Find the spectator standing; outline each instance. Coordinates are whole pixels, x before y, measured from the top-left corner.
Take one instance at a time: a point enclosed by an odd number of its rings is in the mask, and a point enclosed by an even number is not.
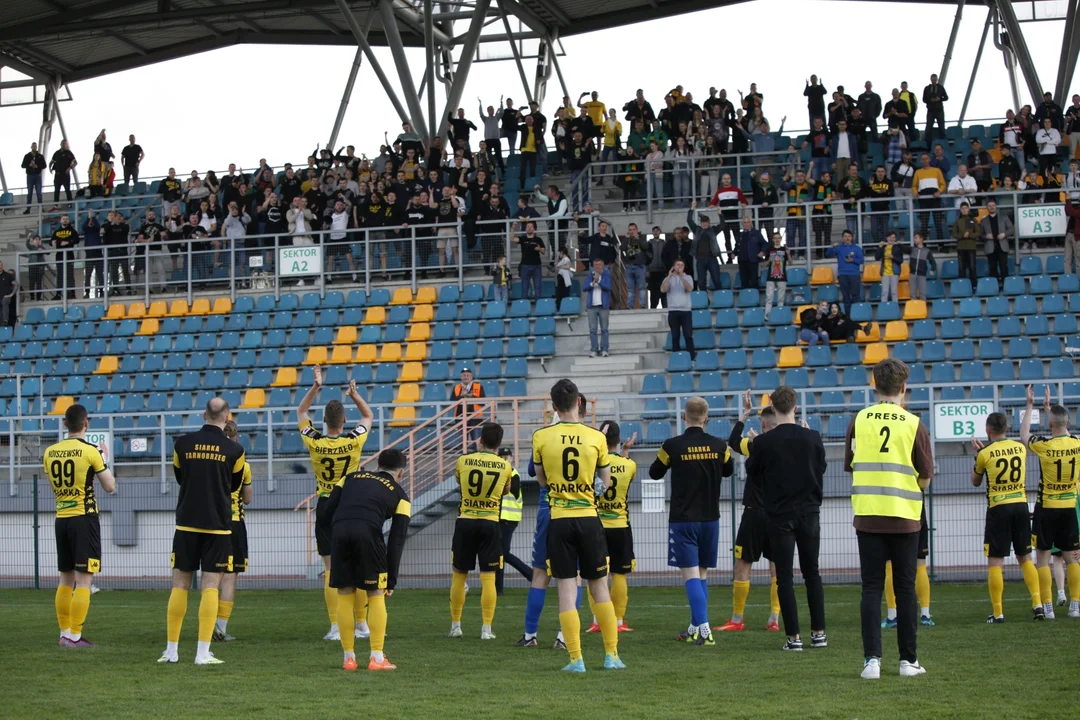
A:
[[[791,259],[789,250],[783,246],[780,232],[772,232],[771,244],[766,253],[765,315],[767,320],[771,311],[775,297],[777,307],[783,308],[786,300],[787,276],[787,265]]]
[[[636,306],[639,310],[648,308],[647,291],[647,267],[652,259],[652,248],[640,235],[638,227],[635,223],[630,223],[621,244],[621,252],[626,274],[626,304],[628,309],[632,309]]]
[[[1064,126],[1064,116],[1061,108],[1057,103],[1053,101],[1053,96],[1051,92],[1045,92],[1043,96],[1043,101],[1035,111],[1034,118],[1037,128],[1041,128],[1045,127],[1045,120],[1050,120],[1053,128],[1058,130],[1062,130]]]
[[[521,186],[525,186],[526,178],[535,176],[537,171],[537,157],[539,148],[543,146],[542,136],[536,129],[533,115],[525,116],[517,131],[521,134],[520,147],[519,179]]]
[[[692,197],[691,182],[694,160],[700,155],[688,145],[685,137],[680,135],[676,139],[672,149],[668,151],[666,158],[671,166],[675,204],[676,209],[687,207],[687,200]]]
[[[930,84],[924,88],[922,100],[926,109],[926,133],[925,142],[932,143],[932,128],[936,121],[943,140],[946,136],[945,131],[945,119],[943,103],[949,100],[948,95],[943,85],[939,83],[937,74],[930,74]]]
[[[94,144],[94,153],[100,156],[102,162],[111,163],[115,155],[110,144],[106,138],[106,132],[103,128],[96,138]]]
[[[933,145],[933,156],[931,157],[930,166],[939,169],[942,173],[942,175],[948,177],[951,172],[951,167],[952,161],[945,155],[944,146],[940,143]]]
[[[1011,147],[1011,154],[1016,160],[1021,170],[1013,177],[1014,181],[1019,181],[1023,176],[1022,170],[1024,166],[1024,136],[1026,129],[1017,119],[1013,110],[1009,109],[1006,113],[1006,118],[999,131],[999,148]]]
[[[123,149],[121,153],[121,158],[124,175],[124,183],[126,186],[133,182],[138,184],[139,171],[140,165],[145,156],[142,147],[136,143],[134,135],[129,135],[129,143]]]
[[[73,251],[80,238],[77,230],[70,222],[70,218],[66,215],[61,217],[59,225],[52,235],[51,244],[56,251],[56,293],[52,300],[61,300],[65,292],[69,299],[75,299],[74,280],[74,259]]]
[[[751,171],[752,203],[757,209],[758,224],[762,227],[766,235],[772,237],[774,226],[774,207],[779,204],[779,195],[776,185],[771,182],[771,172],[764,170],[759,175]]]
[[[1053,126],[1053,121],[1051,117],[1045,117],[1042,122],[1042,126],[1035,134],[1035,141],[1038,147],[1039,174],[1045,176],[1052,172],[1056,164],[1058,149],[1062,142],[1061,135],[1058,129]]]
[[[664,183],[663,179],[665,155],[657,141],[653,140],[649,142],[649,151],[645,157],[645,167],[648,196],[655,201],[661,210],[664,206]]]
[[[876,139],[878,137],[877,120],[881,115],[883,110],[881,98],[877,93],[873,92],[873,87],[871,81],[867,81],[864,85],[864,92],[857,97],[857,107],[860,111],[864,119],[872,137]]]
[[[172,209],[174,206],[178,207],[183,193],[183,188],[181,183],[176,177],[176,173],[175,168],[169,168],[169,173],[167,177],[162,180],[159,187],[162,194],[163,216],[167,218],[173,215]]]
[[[895,194],[894,184],[886,175],[885,165],[878,165],[875,169],[873,177],[864,187],[863,197],[872,199],[869,203],[871,237],[874,242],[880,242],[884,240],[884,235],[888,228],[890,213],[891,199]]]
[[[31,149],[23,158],[21,167],[25,170],[27,181],[27,207],[22,214],[30,214],[34,195],[36,190],[38,205],[42,204],[42,173],[48,165],[44,157],[38,150],[37,143],[31,143]]]
[[[957,198],[956,203],[957,207],[971,195],[981,191],[978,187],[975,178],[968,174],[968,166],[964,164],[959,165],[957,174],[948,182],[948,194]],[[972,197],[968,202],[972,205],[977,205],[977,198]]]
[[[87,218],[82,228],[84,252],[84,298],[88,299],[92,297],[104,297],[105,275],[105,268],[102,251],[101,224],[93,211],[87,213]],[[96,276],[96,281],[92,279]]]
[[[597,259],[602,260],[609,271],[615,263],[618,253],[619,239],[610,233],[610,225],[602,219],[598,224],[598,232],[592,235],[585,241],[588,245],[587,259],[590,265]]]
[[[30,290],[28,298],[32,301],[39,301],[43,299],[43,282],[46,265],[46,258],[40,235],[34,232],[26,241],[26,250],[30,253],[27,258],[29,267]]]
[[[814,235],[814,247],[817,257],[821,258],[822,248],[827,248],[831,241],[832,233],[834,190],[832,183],[832,177],[830,171],[825,171],[816,181],[812,180],[811,185],[814,203],[811,210]]]
[[[881,302],[898,302],[898,285],[903,263],[903,248],[896,243],[897,237],[895,231],[887,231],[884,243],[880,244],[876,252],[876,258],[881,264]]]
[[[944,178],[940,170],[930,166],[930,156],[924,152],[920,157],[921,167],[915,171],[912,181],[912,186],[919,199],[919,230],[925,237],[929,238],[928,232],[932,215],[939,235],[944,235],[944,213],[940,211],[941,205],[941,196],[947,189]]]
[[[819,119],[823,121],[825,117],[825,98],[827,91],[816,75],[812,75],[806,83],[803,94],[807,98],[808,108],[808,115],[810,127],[815,127],[815,119]]]
[[[525,223],[525,235],[514,237],[521,250],[521,260],[519,270],[522,286],[522,297],[526,299],[532,298],[537,301],[541,296],[542,275],[541,264],[541,257],[545,252],[545,243],[536,233],[536,224],[532,220]]]
[[[9,273],[5,270],[2,262],[0,262],[0,326],[14,327],[17,323],[18,285],[13,273]]]
[[[102,244],[105,248],[105,254],[108,273],[108,283],[107,296],[124,295],[134,294],[132,289],[120,290],[121,267],[125,284],[130,285],[131,281],[130,272],[130,264],[128,255],[130,228],[122,213],[118,211],[111,211],[107,218],[108,222],[101,229]]]
[[[69,203],[72,199],[70,186],[71,178],[71,172],[78,164],[76,158],[70,150],[66,139],[61,141],[60,148],[55,151],[49,163],[49,169],[54,175],[54,203],[59,202],[61,186],[65,189],[66,199]]]
[[[1069,147],[1068,158],[1072,159],[1080,157],[1080,94],[1074,94],[1072,97],[1072,104],[1066,110],[1064,116],[1065,125],[1063,130],[1069,135]]]
[[[609,336],[608,324],[611,304],[612,278],[610,270],[606,268],[605,263],[599,258],[592,262],[592,269],[583,287],[583,291],[585,295],[590,334],[590,357],[595,358],[597,354],[608,358]]]
[[[1007,178],[1014,184],[1022,178],[1021,169],[1020,165],[1013,153],[1013,149],[1007,145],[1001,145],[1000,148],[1001,157],[998,166],[998,184],[1003,186]]]
[[[999,291],[1003,289],[1005,279],[1008,275],[1008,258],[1014,233],[1014,227],[1012,221],[1006,216],[998,213],[996,201],[992,199],[987,204],[987,214],[980,223],[980,231],[984,241],[984,252],[988,258],[990,274],[998,279]]]
[[[584,174],[588,166],[592,162],[595,152],[594,141],[592,137],[587,138],[578,130],[574,134],[567,153],[567,158],[570,171],[571,199],[574,210],[580,211],[585,205],[589,204],[589,181],[588,176],[579,182],[579,178]]]
[[[898,163],[894,164],[890,172],[890,177],[894,185],[895,196],[906,199],[900,206],[901,211],[908,211],[911,207],[911,200],[913,193],[913,184],[916,170],[914,166],[912,152],[908,150],[904,150]]]
[[[242,209],[234,202],[229,205],[228,212],[223,223],[222,236],[227,239],[226,248],[230,246],[240,251],[235,252],[236,262],[241,263],[240,268],[246,264],[246,252],[239,249],[245,247],[245,239],[247,232],[247,227],[250,223],[251,219],[246,209]],[[235,267],[229,271],[235,273]],[[346,213],[346,222],[348,217]]]
[[[497,164],[499,170],[505,172],[505,166],[502,154],[501,141],[501,117],[496,115],[494,106],[487,106],[487,114],[483,113],[483,101],[478,96],[479,112],[484,129],[483,133],[486,150],[491,162]]]
[[[505,100],[505,107],[501,108],[499,115],[501,131],[501,136],[507,139],[507,154],[511,155],[515,153],[517,140],[518,129],[520,122],[520,115],[519,110],[514,108],[513,100],[509,98]]]
[[[840,183],[837,189],[840,197],[844,199],[843,207],[845,212],[846,228],[857,235],[859,228],[859,199],[865,195],[865,185],[859,174],[859,166],[855,164],[849,164],[844,175],[836,174],[840,179]]]
[[[691,293],[693,289],[693,279],[685,275],[685,262],[680,258],[675,260],[667,276],[661,284],[661,292],[666,294],[669,327],[672,334],[672,352],[680,352],[684,340],[692,361],[697,359],[692,334],[692,312]]]
[[[927,300],[926,288],[927,279],[931,272],[937,274],[937,265],[932,251],[924,246],[924,237],[919,233],[915,233],[913,237],[913,246],[909,252],[909,266],[911,282],[911,296],[915,299]]]
[[[1074,273],[1080,270],[1080,249],[1077,237],[1078,229],[1077,225],[1080,218],[1080,204],[1069,196],[1065,204],[1065,212],[1067,216],[1067,226],[1065,238],[1064,263],[1066,273]]]
[[[834,245],[826,252],[826,257],[833,257],[837,259],[837,277],[843,300],[845,313],[850,315],[852,305],[860,300],[862,269],[864,261],[864,254],[861,247],[854,243],[854,234],[845,229],[842,235],[842,242]]]
[[[560,245],[557,255],[557,259],[555,263],[556,278],[555,299],[557,308],[562,302],[563,298],[569,297],[573,279],[573,264],[570,258],[566,247]]]
[[[718,208],[722,223],[728,264],[732,262],[734,249],[733,244],[734,238],[738,231],[738,227],[740,212],[739,206],[749,204],[741,189],[732,184],[732,176],[728,173],[724,173],[720,179],[720,185],[710,202],[710,205]]]
[[[976,241],[980,234],[978,220],[970,213],[970,205],[965,201],[960,201],[960,214],[952,226],[950,232],[950,238],[956,242],[958,258],[959,278],[967,277],[970,281],[973,291],[977,283],[976,270]]]
[[[915,93],[909,90],[907,81],[902,81],[898,96],[900,101],[906,106],[907,116],[905,123],[906,130],[909,138],[914,137],[916,132],[915,125],[915,119],[918,103]]]
[[[828,302],[822,301],[818,307],[810,306],[803,309],[799,316],[800,328],[799,339],[808,343],[811,348],[819,343],[828,344],[830,340],[828,333],[821,328],[828,313]]]
[[[888,122],[888,127],[892,130],[899,130],[905,139],[910,139],[909,129],[909,125],[913,128],[913,123],[912,112],[908,104],[902,99],[899,89],[893,88],[891,92],[891,99],[885,105],[883,115]]]
[[[983,149],[980,139],[976,138],[972,140],[972,150],[966,158],[967,169],[973,175],[978,191],[982,193],[990,191],[992,184],[992,172],[993,160],[989,152]],[[1011,156],[1011,149],[1007,155],[1003,148],[1002,152],[1003,158]]]
[[[855,135],[848,131],[848,122],[845,118],[838,121],[836,131],[830,140],[829,154],[835,177],[843,179],[848,177],[848,168],[853,165],[857,168],[860,163],[858,139]]]
[[[811,197],[813,192],[805,173],[801,168],[794,172],[794,180],[788,180],[789,176],[785,175],[783,187],[786,194],[787,207],[786,233],[787,247],[798,249],[806,247],[808,239],[805,218],[807,214],[807,204]]]
[[[495,302],[507,303],[509,299],[509,292],[512,279],[512,274],[507,264],[507,260],[505,254],[500,254],[490,273],[493,279],[493,294]]]
[[[760,284],[758,266],[760,261],[766,258],[766,247],[760,229],[754,227],[752,217],[744,216],[741,222],[742,226],[736,240],[736,255],[738,263],[742,289],[760,289]]]
[[[660,289],[671,267],[665,261],[664,252],[666,241],[661,235],[660,226],[654,226],[648,241],[648,246],[650,251],[647,269],[647,280],[649,296],[649,307],[653,309],[667,307],[666,296]]]
[[[813,120],[812,128],[802,146],[803,150],[810,149],[811,175],[819,178],[830,169],[830,159],[831,135],[820,117]]]
[[[165,227],[157,221],[156,215],[153,210],[149,210],[146,215],[145,220],[138,230],[133,251],[134,257],[134,279],[141,284],[140,277],[149,270],[149,283],[151,287],[151,292],[158,293],[165,291],[165,272],[163,259],[159,249],[164,247],[163,236],[167,231]],[[156,286],[152,285],[155,277],[160,278],[160,284]],[[149,269],[147,265],[149,259]]]
[[[711,226],[710,218],[705,214],[698,215],[698,222],[694,221],[697,202],[694,200],[687,214],[687,223],[694,235],[691,247],[691,253],[696,266],[694,275],[697,279],[697,290],[708,291],[708,280],[711,276],[714,291],[720,290],[720,271],[719,264],[720,248],[716,232]]]

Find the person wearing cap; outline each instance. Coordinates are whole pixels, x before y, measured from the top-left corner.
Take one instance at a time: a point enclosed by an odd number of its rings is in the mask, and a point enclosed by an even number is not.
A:
[[[532,582],[533,572],[531,567],[511,552],[512,536],[522,518],[523,506],[523,497],[520,475],[516,467],[512,470],[510,485],[507,493],[503,495],[500,513],[500,523],[502,530],[503,556],[504,564],[508,563],[522,575],[526,580]],[[500,566],[496,571],[496,591],[498,596],[503,595],[504,581],[504,567]],[[502,446],[497,455],[513,465],[514,454],[512,448]]]
[[[480,383],[474,381],[471,366],[466,365],[461,368],[460,382],[454,386],[451,397],[452,401],[459,403],[455,408],[455,418],[466,417],[465,423],[470,427],[470,439],[476,441],[474,435],[478,435],[480,426],[483,422],[482,413],[484,405],[478,403],[458,402],[472,398],[481,398],[485,397],[484,389]]]

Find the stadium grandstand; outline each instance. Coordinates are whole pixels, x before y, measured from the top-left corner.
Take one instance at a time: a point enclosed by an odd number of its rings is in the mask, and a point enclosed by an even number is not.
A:
[[[248,514],[252,552],[249,579],[266,587],[316,587],[323,567],[314,551],[312,485],[295,409],[321,366],[325,377],[312,417],[354,380],[376,415],[363,459],[386,447],[408,451],[405,488],[415,500],[401,584],[443,588],[457,494],[452,463],[480,419],[498,419],[522,469],[531,433],[553,417],[546,395],[554,379],[572,377],[589,397],[588,420],[616,419],[645,468],[663,441],[682,431],[682,404],[693,394],[709,399],[709,432],[727,439],[747,389],[759,402],[781,383],[799,391],[799,416],[822,435],[829,451],[822,570],[831,583],[857,579],[858,555],[850,528],[850,479],[839,467],[851,414],[873,401],[868,368],[890,356],[911,366],[907,404],[934,432],[938,474],[930,492],[933,572],[940,579],[982,579],[983,491],[970,485],[970,439],[991,409],[1004,409],[1017,428],[1027,384],[1074,408],[1080,401],[1080,282],[1074,230],[1080,207],[1080,98],[1069,94],[1077,39],[1076,2],[1070,2],[1058,82],[1043,96],[1012,3],[989,2],[985,31],[1010,62],[1014,113],[985,122],[944,121],[927,130],[926,109],[941,111],[947,67],[935,83],[882,97],[808,85],[807,126],[793,131],[766,120],[754,88],[737,102],[703,88],[685,88],[607,108],[587,97],[545,102],[546,83],[557,76],[560,37],[731,3],[527,0],[461,3],[401,2],[108,2],[42,3],[12,2],[0,24],[0,62],[41,88],[46,120],[28,170],[44,193],[6,192],[0,198],[0,254],[8,271],[0,349],[0,461],[6,468],[3,586],[25,586],[54,561],[44,532],[39,552],[26,530],[38,496],[52,496],[39,474],[42,449],[62,435],[61,417],[74,402],[90,410],[92,433],[125,490],[101,499],[109,566],[96,582],[105,587],[155,586],[164,580],[175,496],[171,467],[174,436],[202,425],[202,408],[217,394],[228,400],[255,476],[257,504]],[[410,82],[396,88],[376,70],[407,128],[387,145],[335,151],[354,71],[326,151],[285,163],[199,176],[138,177],[138,153],[102,134],[89,146],[56,147],[51,136],[67,83],[237,43],[347,44],[376,69],[372,45],[388,45],[401,66],[404,46],[426,47],[428,90],[443,61],[456,68],[442,114]],[[496,108],[494,117],[453,116],[478,45],[516,48],[515,39],[535,41],[536,81],[528,83],[519,52],[510,52],[533,108]],[[665,485],[642,474],[631,493],[639,572],[653,584],[678,582],[666,565]],[[687,338],[673,338],[659,284],[680,257],[693,277]],[[466,372],[483,388],[482,397],[456,400]],[[592,290],[597,259],[614,282],[611,291]],[[535,486],[527,483],[524,527],[535,517]],[[720,545],[730,551],[735,530],[727,513]],[[150,46],[146,33],[165,29],[171,44]],[[89,182],[67,175],[69,150]],[[724,491],[735,509],[744,476]],[[513,276],[501,286],[500,255]],[[953,412],[973,419],[955,429]]]

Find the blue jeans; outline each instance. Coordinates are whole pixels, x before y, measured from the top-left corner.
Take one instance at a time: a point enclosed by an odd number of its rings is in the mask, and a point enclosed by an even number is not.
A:
[[[27,195],[27,205],[32,204],[34,192],[36,189],[37,201],[40,205],[43,202],[42,197],[42,176],[40,173],[35,175],[27,174],[27,186],[28,190]]]
[[[507,303],[508,299],[508,286],[502,286],[496,285],[493,290],[494,294],[494,300],[497,302]]]
[[[857,274],[844,274],[838,276],[838,282],[842,295],[845,313],[850,314],[852,305],[860,300],[861,280],[861,276]]]
[[[689,172],[681,171],[677,171],[673,173],[673,194],[676,199],[675,204],[677,208],[683,208],[688,206],[691,192],[691,178]]]
[[[819,342],[827,344],[830,341],[827,333],[823,331],[815,331],[807,329],[800,329],[800,340],[808,342],[811,347],[816,346]]]
[[[714,291],[720,289],[720,271],[718,259],[714,257],[705,260],[701,259],[695,259],[695,279],[698,290],[707,291],[708,280],[711,276]]]
[[[820,179],[823,173],[831,171],[830,165],[830,161],[828,157],[815,157],[811,159],[813,171],[813,178]]]
[[[533,288],[532,299],[539,299],[541,295],[541,266],[537,265],[520,265],[520,273],[522,285],[522,297],[527,299],[530,298],[530,284]]]
[[[635,294],[638,300],[638,304],[639,308],[644,309],[648,307],[647,298],[647,286],[646,271],[643,266],[635,265],[630,265],[627,269],[626,275],[627,295],[627,304],[628,308],[633,308]]]
[[[801,248],[806,246],[806,241],[807,231],[805,218],[799,217],[788,219],[786,224],[787,246],[793,248]]]
[[[608,325],[609,323],[609,309],[597,306],[598,307],[589,307],[587,311],[590,333],[590,348],[593,353],[608,351],[609,333]]]

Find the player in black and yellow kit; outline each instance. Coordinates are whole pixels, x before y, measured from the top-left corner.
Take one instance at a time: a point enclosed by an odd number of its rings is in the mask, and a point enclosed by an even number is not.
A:
[[[331,544],[331,577],[338,595],[337,604],[340,625],[348,626],[354,617],[357,588],[362,590],[369,610],[370,634],[370,655],[368,671],[396,670],[383,653],[387,621],[385,598],[393,593],[406,538],[411,511],[409,498],[401,485],[406,465],[405,454],[394,448],[379,453],[376,472],[358,471],[338,480],[326,502],[326,511],[332,519]],[[354,652],[354,633],[344,632],[340,638],[344,654],[343,670],[354,671],[358,668]],[[388,542],[384,540],[382,528],[388,519],[391,523]]]
[[[89,422],[85,407],[75,403],[66,410],[64,421],[68,437],[46,449],[43,460],[45,476],[49,479],[56,498],[56,512],[55,529],[59,582],[55,597],[55,607],[60,631],[59,646],[64,647],[87,647],[95,645],[82,638],[82,628],[88,613],[93,575],[101,570],[101,552],[99,516],[93,483],[96,476],[107,494],[115,491],[115,480],[97,447],[86,441],[85,437]]]
[[[607,439],[610,464],[611,485],[597,498],[598,513],[603,526],[608,550],[611,581],[610,593],[619,632],[629,632],[633,630],[624,622],[628,601],[627,575],[636,569],[632,529],[629,522],[629,489],[637,473],[637,464],[627,456],[637,439],[636,433],[622,445],[622,454],[618,453],[622,430],[617,422],[607,421],[600,425],[599,430]],[[586,632],[593,633],[602,631],[594,611],[593,621]],[[591,609],[595,607],[595,601],[590,591],[588,598]]]
[[[598,476],[605,491],[611,485],[607,440],[602,433],[581,423],[578,412],[579,392],[573,381],[562,379],[551,388],[551,401],[562,422],[536,431],[532,438],[532,451],[538,481],[541,487],[548,489],[551,519],[547,534],[548,564],[558,586],[560,618],[570,662],[563,670],[573,672],[586,672],[581,650],[580,619],[577,609],[577,574],[586,581],[595,601],[595,611],[601,628],[606,655],[604,669],[625,669],[618,655],[618,627],[606,580],[608,561],[604,530],[597,513],[594,478]]]
[[[339,640],[337,604],[338,594],[331,589],[330,564],[331,515],[326,511],[326,501],[337,481],[359,470],[362,450],[373,422],[372,411],[357,391],[355,381],[350,381],[348,394],[360,412],[360,422],[345,434],[345,410],[341,401],[331,400],[324,409],[323,418],[327,434],[322,434],[315,426],[308,413],[322,382],[321,367],[315,366],[314,371],[314,383],[301,400],[297,412],[302,441],[309,453],[317,484],[317,495],[315,531],[317,552],[324,562],[324,598],[331,626],[323,640],[334,641]],[[355,621],[355,637],[367,637],[369,632],[366,622],[366,605],[361,598]]]
[[[450,596],[451,627],[449,637],[462,637],[460,622],[465,600],[465,587],[467,576],[478,563],[482,590],[481,596],[482,618],[481,640],[497,639],[491,628],[497,602],[495,572],[502,567],[502,530],[499,522],[502,498],[509,491],[513,468],[510,463],[496,454],[503,438],[503,428],[495,422],[481,425],[478,451],[457,458],[455,475],[460,488],[461,499],[452,542],[451,560],[452,568],[452,582]]]
[[[1032,540],[1037,552],[1040,593],[1046,619],[1055,619],[1051,590],[1052,574],[1049,562],[1053,546],[1059,548],[1065,561],[1070,596],[1069,617],[1080,618],[1080,565],[1077,561],[1076,551],[1080,549],[1080,529],[1076,512],[1078,469],[1080,458],[1080,438],[1070,435],[1068,430],[1069,414],[1065,407],[1050,402],[1049,386],[1046,390],[1044,410],[1049,418],[1050,437],[1032,436],[1030,427],[1034,398],[1033,387],[1027,386],[1026,409],[1020,429],[1021,440],[1040,460],[1040,479],[1032,526]]]
[[[213,636],[213,641],[228,642],[237,639],[227,633],[227,625],[234,607],[236,586],[239,573],[247,572],[248,566],[248,543],[246,526],[244,516],[244,506],[252,503],[252,473],[250,464],[245,461],[244,465],[242,486],[231,494],[231,534],[233,561],[231,571],[225,573],[221,583],[216,624]],[[238,437],[238,429],[235,421],[229,420],[223,430],[227,438],[236,442]]]
[[[242,446],[224,436],[224,428],[230,416],[229,405],[222,397],[215,397],[208,402],[204,414],[204,424],[200,430],[180,437],[174,443],[173,466],[179,489],[171,559],[172,587],[168,605],[167,626],[167,647],[158,663],[178,663],[178,644],[194,571],[201,569],[202,590],[199,612],[198,642],[195,665],[214,665],[223,663],[209,651],[217,616],[220,586],[223,574],[231,571],[233,555],[231,536],[231,494],[242,487],[246,461]]]
[[[989,415],[986,422],[986,432],[989,442],[985,444],[972,437],[972,445],[978,451],[971,479],[975,487],[980,486],[985,475],[988,507],[984,532],[984,553],[988,560],[988,583],[993,611],[986,621],[990,624],[1004,622],[1002,599],[1004,584],[1002,570],[1004,560],[1013,550],[1032,600],[1034,620],[1042,620],[1045,616],[1041,600],[1038,572],[1031,560],[1031,528],[1026,496],[1026,450],[1023,444],[1007,438],[1008,420],[1004,413],[996,412]]]

